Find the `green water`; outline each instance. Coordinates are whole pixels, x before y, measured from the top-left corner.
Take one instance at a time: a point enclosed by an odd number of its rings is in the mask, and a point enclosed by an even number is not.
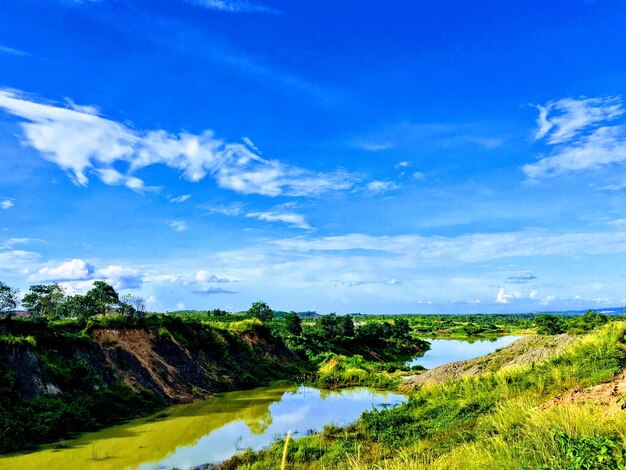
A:
[[[156,418],[141,419],[93,433],[88,433],[75,440],[65,442],[63,448],[46,448],[32,453],[0,457],[0,469],[138,469],[143,470],[154,469],[187,468],[205,463],[222,461],[248,447],[257,450],[267,446],[290,430],[295,439],[313,430],[319,431],[327,424],[345,425],[356,420],[363,411],[385,404],[401,403],[407,399],[401,395],[362,388],[331,392],[279,383],[272,386],[248,391],[226,393],[188,405],[181,405],[170,408]]]

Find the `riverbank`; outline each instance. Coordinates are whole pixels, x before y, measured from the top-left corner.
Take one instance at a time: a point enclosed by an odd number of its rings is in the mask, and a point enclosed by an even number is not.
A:
[[[0,452],[4,453],[33,447],[38,444],[66,439],[81,432],[91,431],[159,410],[176,403],[189,403],[221,391],[252,388],[279,379],[293,377],[301,373],[304,363],[265,327],[256,323],[243,332],[230,332],[204,324],[161,315],[140,321],[124,322],[119,318],[108,318],[83,324],[75,321],[41,322],[22,320],[3,320],[0,326]]]
[[[466,377],[448,374],[445,380],[414,381],[409,402],[398,407],[364,413],[358,422],[341,430],[330,428],[319,434],[293,442],[289,447],[287,458],[291,469],[317,468],[360,469],[384,468],[392,470],[426,469],[577,468],[620,468],[626,433],[626,419],[615,394],[610,401],[574,400],[565,398],[580,393],[592,399],[595,391],[609,388],[597,384],[612,383],[621,371],[625,357],[624,337],[626,326],[625,322],[615,322],[582,336],[545,337],[541,342],[532,338],[466,364],[477,369]],[[244,454],[222,464],[223,469],[254,469],[275,468],[281,457],[284,442],[279,442],[265,452]],[[577,458],[581,459],[578,467],[572,466]],[[433,377],[440,372],[433,370]]]

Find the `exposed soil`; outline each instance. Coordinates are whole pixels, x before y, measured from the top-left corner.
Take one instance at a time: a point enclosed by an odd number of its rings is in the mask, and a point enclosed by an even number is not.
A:
[[[622,371],[612,381],[585,388],[576,388],[569,390],[550,400],[542,405],[541,409],[548,409],[565,404],[575,404],[588,402],[608,406],[621,406],[616,402],[626,391],[626,371]]]

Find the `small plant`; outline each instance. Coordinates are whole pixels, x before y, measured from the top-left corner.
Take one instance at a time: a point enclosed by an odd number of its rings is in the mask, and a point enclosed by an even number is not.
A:
[[[619,469],[624,468],[623,463],[624,449],[619,447],[615,442],[607,437],[601,438],[574,438],[559,430],[555,435],[557,441],[566,459],[566,466],[560,467],[567,470],[590,470]]]

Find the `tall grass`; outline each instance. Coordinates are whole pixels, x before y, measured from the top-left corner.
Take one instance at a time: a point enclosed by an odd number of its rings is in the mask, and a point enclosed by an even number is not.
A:
[[[290,450],[288,457],[294,468],[333,468],[393,470],[418,469],[591,468],[619,468],[619,449],[626,441],[626,414],[617,403],[607,407],[592,403],[566,404],[544,410],[539,406],[549,399],[569,389],[593,385],[610,379],[621,370],[625,356],[624,337],[626,326],[625,322],[615,322],[578,339],[556,356],[540,362],[503,368],[495,372],[439,384],[429,384],[414,392],[408,403],[394,408],[366,412],[356,424],[345,429],[298,440]],[[615,444],[617,449],[608,448],[612,464],[608,466],[575,466],[563,443],[564,438],[569,444],[588,450],[607,441]],[[250,468],[276,468],[280,453],[278,448],[255,458]]]

